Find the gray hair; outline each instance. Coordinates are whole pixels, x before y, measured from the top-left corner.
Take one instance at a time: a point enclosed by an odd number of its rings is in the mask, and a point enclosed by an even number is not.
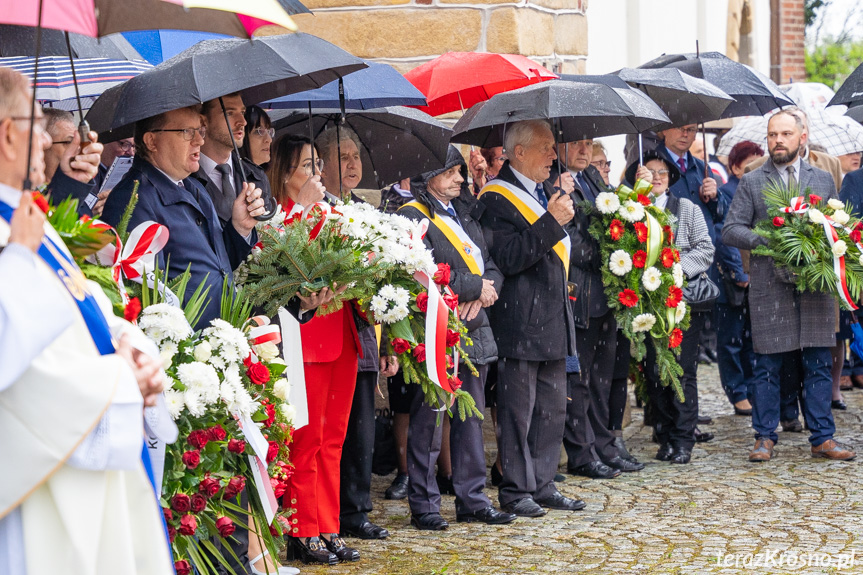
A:
[[[512,153],[517,145],[521,145],[525,147],[529,147],[537,133],[542,130],[547,130],[553,133],[551,126],[546,120],[526,120],[516,122],[506,127],[506,132],[504,136],[504,152],[508,153]]]
[[[30,82],[24,75],[10,68],[4,67],[0,67],[0,119],[18,113],[18,109],[27,103],[27,99],[30,94]]]
[[[57,124],[61,122],[69,122],[74,126],[75,123],[74,116],[71,112],[54,108],[43,108],[43,113],[46,119],[46,131],[53,136],[54,134],[54,129]]]
[[[796,127],[797,127],[801,134],[806,133],[808,134],[808,118],[802,109],[789,107],[778,111],[772,115],[768,121],[768,125],[771,120],[776,117],[782,115],[786,115],[794,119]]]
[[[335,129],[325,129],[321,134],[317,136],[314,143],[318,154],[322,159],[328,158],[331,153],[335,153],[338,141],[343,142],[350,140],[354,142],[358,150],[361,150],[361,143],[356,133],[351,129],[345,126],[339,126],[338,131]]]

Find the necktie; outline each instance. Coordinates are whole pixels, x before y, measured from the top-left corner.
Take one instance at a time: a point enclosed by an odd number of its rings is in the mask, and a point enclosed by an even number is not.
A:
[[[236,196],[232,179],[232,173],[230,165],[226,163],[217,165],[216,169],[221,175],[221,189],[222,195],[217,204],[217,209],[219,216],[227,220],[230,216]]]
[[[447,212],[453,220],[461,226],[461,222],[459,220],[455,211],[452,206],[453,205],[449,205],[445,208]]]
[[[535,190],[534,189],[535,196],[538,201],[543,208],[547,208],[548,203],[545,194],[544,189],[542,183],[537,184]]]
[[[681,174],[681,175],[685,173],[687,169],[685,160],[683,157],[679,157],[677,161]]]
[[[794,165],[788,166],[787,171],[787,185],[790,190],[796,190],[798,186],[798,182],[795,174]]]

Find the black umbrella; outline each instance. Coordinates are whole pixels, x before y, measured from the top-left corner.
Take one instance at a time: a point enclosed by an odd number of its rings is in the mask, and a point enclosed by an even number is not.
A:
[[[854,106],[856,107],[849,108],[845,115],[850,117],[863,125],[863,106]]]
[[[517,121],[543,119],[554,121],[557,141],[574,141],[618,134],[635,133],[670,125],[670,121],[660,108],[641,92],[633,89],[621,80],[604,77],[602,83],[560,80],[552,80],[496,95],[471,107],[455,125],[452,141],[486,147],[502,146],[506,125]]]
[[[448,144],[453,131],[427,114],[415,109],[403,107],[383,107],[369,110],[348,111],[345,115],[343,124],[355,132],[366,152],[363,156],[363,178],[358,187],[368,189],[378,189],[405,178],[441,167],[445,164]],[[308,134],[309,124],[309,112],[296,110],[277,110],[269,113],[277,133]],[[317,138],[325,129],[334,129],[340,122],[342,111],[338,109],[314,109],[311,120],[313,136]]]
[[[77,59],[90,58],[105,58],[113,60],[144,60],[141,56],[122,35],[118,34],[99,39],[69,32],[72,57]],[[36,57],[37,28],[28,26],[0,25],[0,57],[10,57],[19,56]],[[43,28],[39,57],[60,56],[69,57],[64,31]]]
[[[835,105],[845,105],[852,108],[863,105],[863,63],[856,68],[842,84],[828,104],[828,106]]]

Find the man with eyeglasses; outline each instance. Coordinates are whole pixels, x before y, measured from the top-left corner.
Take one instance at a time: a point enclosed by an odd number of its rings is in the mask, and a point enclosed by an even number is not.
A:
[[[45,108],[43,112],[46,124],[46,130],[51,139],[51,145],[45,150],[46,178],[46,193],[50,195],[52,203],[57,204],[69,197],[78,199],[78,215],[93,215],[91,208],[86,204],[86,199],[98,191],[98,186],[92,181],[98,172],[99,155],[104,147],[96,142],[96,134],[91,132],[91,142],[81,150],[80,138],[73,115],[67,111],[50,108]]]

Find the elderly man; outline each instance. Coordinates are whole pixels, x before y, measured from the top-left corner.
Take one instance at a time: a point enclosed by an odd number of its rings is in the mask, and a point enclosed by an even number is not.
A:
[[[499,354],[498,419],[503,476],[499,492],[499,501],[504,511],[521,516],[538,517],[545,514],[543,507],[565,510],[578,510],[586,506],[583,501],[568,498],[559,493],[554,483],[563,431],[566,406],[566,356],[575,356],[575,332],[567,292],[567,272],[569,267],[570,241],[564,226],[572,220],[574,211],[571,198],[545,184],[556,156],[553,135],[549,125],[542,121],[523,121],[509,125],[504,143],[507,160],[495,179],[483,188],[480,200],[486,209],[480,219],[491,256],[504,276],[504,285],[490,319]]]
[[[74,117],[70,112],[46,107],[43,112],[47,123],[46,130],[51,140],[51,144],[45,153],[47,192],[55,204],[69,197],[78,199],[78,214],[92,216],[92,207],[96,200],[97,187],[93,181],[98,172],[99,156],[103,150],[103,145],[96,143],[96,134],[92,131],[90,135],[91,142],[81,149],[80,136],[74,121]]]
[[[359,137],[349,128],[342,127],[337,133],[335,129],[327,129],[319,135],[315,142],[316,149],[323,163],[321,171],[321,180],[327,190],[326,195],[330,201],[347,200],[362,201],[352,193],[359,186],[363,173]]]
[[[58,234],[20,186],[27,176],[35,186],[44,182],[43,150],[51,143],[44,131],[44,119],[38,109],[28,164],[30,81],[12,69],[0,68],[0,278],[0,435],[0,463],[4,474],[0,500],[0,572],[19,575],[47,575],[61,572],[89,574],[103,572],[139,575],[168,575],[174,572],[157,499],[142,462],[143,405],[152,405],[164,382],[155,348],[137,329],[111,313],[110,304],[98,288],[84,279]]]
[[[827,294],[797,291],[793,279],[786,270],[776,268],[771,258],[752,255],[750,262],[750,307],[755,358],[752,425],[756,432],[756,443],[749,456],[749,461],[770,461],[778,437],[776,433],[780,412],[780,382],[783,359],[790,353],[799,352],[802,356],[805,401],[803,407],[809,429],[812,456],[840,460],[852,459],[856,453],[837,444],[833,438],[835,429],[831,408],[831,349],[835,344],[835,301]],[[767,241],[752,230],[758,222],[769,217],[761,190],[771,182],[810,189],[826,201],[837,196],[830,175],[800,160],[799,151],[807,142],[802,120],[788,111],[779,111],[770,118],[767,133],[769,160],[759,168],[743,176],[733,200],[722,231],[722,241],[728,245],[749,251]]]

